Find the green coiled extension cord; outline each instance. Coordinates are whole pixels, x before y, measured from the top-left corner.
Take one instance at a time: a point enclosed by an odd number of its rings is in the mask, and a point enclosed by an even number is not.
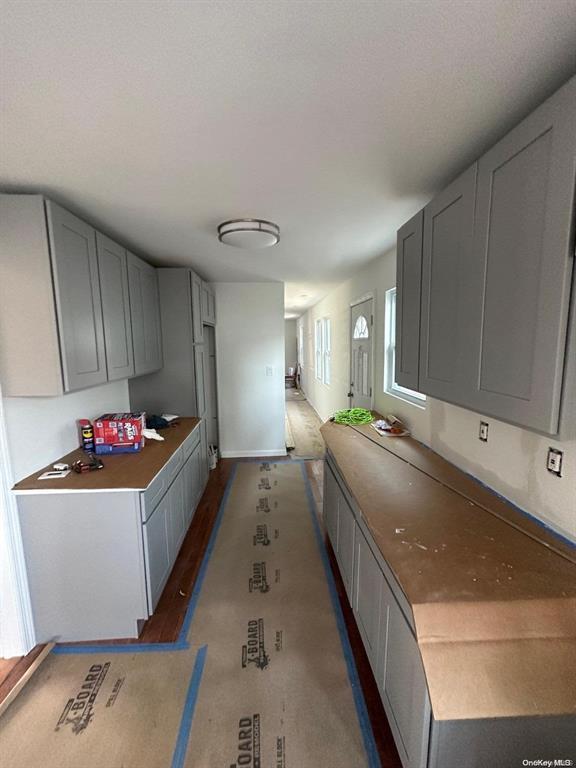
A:
[[[333,421],[340,424],[354,425],[367,424],[372,422],[374,418],[371,411],[361,408],[354,408],[350,409],[346,409],[337,411],[332,418]]]

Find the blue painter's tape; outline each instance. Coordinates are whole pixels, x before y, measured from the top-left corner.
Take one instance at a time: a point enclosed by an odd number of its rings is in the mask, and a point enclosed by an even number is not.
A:
[[[207,644],[198,649],[181,719],[179,730],[170,768],[181,768],[184,764],[192,723],[207,654]]]
[[[344,619],[320,526],[315,511],[315,504],[304,462],[301,462],[301,469],[304,481],[309,508],[320,554],[322,560],[337,624],[355,704],[360,727],[368,760],[368,768],[381,768],[381,764],[357,671],[345,624]]]
[[[156,652],[179,651],[188,649],[191,645],[187,642],[176,641],[171,643],[136,643],[116,645],[107,644],[81,645],[56,645],[51,652],[58,655],[65,655],[119,653],[147,653]]]

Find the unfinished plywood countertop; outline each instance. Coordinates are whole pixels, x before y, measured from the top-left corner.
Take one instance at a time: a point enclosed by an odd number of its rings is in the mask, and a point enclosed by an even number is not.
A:
[[[200,418],[190,417],[181,417],[174,426],[161,430],[160,434],[164,437],[165,441],[148,440],[140,453],[130,454],[105,455],[101,457],[104,464],[104,469],[80,474],[72,472],[65,478],[39,481],[38,476],[53,468],[51,464],[17,483],[13,489],[16,493],[51,491],[56,492],[77,491],[120,490],[124,489],[137,490],[145,489],[200,422]],[[86,459],[86,455],[80,448],[55,461],[70,464],[79,459]]]
[[[368,426],[353,428],[328,422],[321,429],[326,445],[366,525],[412,609],[417,638],[426,674],[435,718],[452,719],[576,713],[576,550],[523,515],[504,500],[411,438],[381,438]]]

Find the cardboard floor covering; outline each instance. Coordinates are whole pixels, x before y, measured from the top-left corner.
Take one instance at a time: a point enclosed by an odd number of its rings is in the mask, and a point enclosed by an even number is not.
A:
[[[350,768],[379,765],[340,616],[323,546],[309,500],[301,462],[258,463],[240,462],[231,481],[187,615],[186,638],[157,652],[149,646],[136,653],[133,646],[75,646],[72,652],[52,653],[0,722],[1,763],[12,768],[247,768]]]

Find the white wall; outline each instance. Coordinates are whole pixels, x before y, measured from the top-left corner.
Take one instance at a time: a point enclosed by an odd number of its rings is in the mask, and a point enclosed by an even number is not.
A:
[[[304,326],[305,352],[302,387],[322,419],[327,419],[336,409],[348,407],[349,363],[349,304],[369,292],[375,293],[375,319],[374,408],[383,414],[393,413],[406,421],[416,438],[523,509],[576,541],[576,406],[573,398],[565,409],[561,439],[540,435],[458,407],[429,398],[424,410],[383,392],[384,292],[395,285],[395,251],[391,251],[370,264],[353,278],[339,286],[297,321]],[[320,317],[330,317],[332,322],[332,383],[329,387],[314,379],[314,321]],[[549,446],[560,448],[564,453],[563,477],[559,478],[548,472],[544,463]],[[477,439],[480,418],[489,422],[489,440],[485,444]],[[570,382],[576,381],[576,333],[568,364],[572,373]]]
[[[285,370],[287,374],[289,367],[296,369],[297,359],[298,354],[297,349],[297,323],[296,319],[285,320]]]
[[[217,335],[217,361],[220,449],[223,457],[285,455],[284,344],[284,287],[282,283],[215,283],[218,312]]]
[[[16,482],[78,447],[78,432],[76,421],[81,418],[93,419],[109,411],[129,411],[128,381],[119,381],[54,398],[4,398],[4,406],[9,448],[14,478]]]

